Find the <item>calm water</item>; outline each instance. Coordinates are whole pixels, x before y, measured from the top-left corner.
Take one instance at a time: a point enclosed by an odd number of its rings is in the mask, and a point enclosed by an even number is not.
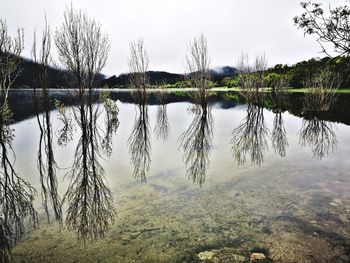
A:
[[[77,222],[69,227],[63,222],[62,226],[55,222],[50,205],[51,224],[47,224],[47,217],[42,205],[41,184],[37,166],[40,135],[37,120],[30,110],[24,111],[15,110],[13,149],[16,156],[15,171],[37,190],[34,206],[38,213],[39,229],[32,230],[29,222],[25,222],[28,232],[13,249],[13,255],[20,262],[201,262],[198,253],[208,251],[211,262],[248,262],[252,252],[263,252],[267,257],[267,262],[350,262],[350,141],[350,115],[340,113],[338,121],[335,114],[306,114],[292,107],[278,110],[272,107],[240,103],[236,101],[219,98],[211,101],[206,109],[194,109],[193,104],[182,99],[140,107],[122,98],[115,98],[119,111],[117,129],[111,133],[109,147],[99,147],[95,158],[104,170],[105,191],[110,190],[116,214],[115,221],[105,233],[95,233],[98,238],[91,241],[89,233],[82,234],[77,228],[83,219],[81,213],[75,214]],[[63,198],[72,181],[72,169],[79,169],[81,160],[75,158],[79,152],[81,133],[79,125],[73,125],[72,140],[63,145],[57,144],[62,126],[57,110],[52,110],[51,117],[53,136],[53,151],[57,166],[58,195]],[[106,116],[104,109],[101,104],[98,122],[101,136],[96,141],[96,145],[102,145],[104,141]],[[107,199],[87,200],[89,208],[99,202],[108,209]],[[70,204],[68,200],[63,205],[64,219]],[[97,218],[88,229],[92,231],[101,218]],[[302,105],[302,96],[295,101]],[[68,107],[68,113],[72,115],[72,108]]]

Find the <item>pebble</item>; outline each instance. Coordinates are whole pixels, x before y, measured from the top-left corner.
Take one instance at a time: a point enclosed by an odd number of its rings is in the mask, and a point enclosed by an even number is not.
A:
[[[216,254],[210,251],[203,251],[205,252],[201,252],[198,254],[198,258],[203,261],[205,260],[209,260]]]
[[[250,260],[253,261],[263,260],[267,257],[262,253],[252,253],[250,257]]]

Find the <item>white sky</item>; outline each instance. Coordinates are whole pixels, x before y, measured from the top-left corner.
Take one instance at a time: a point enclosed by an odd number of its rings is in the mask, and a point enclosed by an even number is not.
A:
[[[25,49],[24,56],[29,58],[32,42],[32,36],[35,29],[40,33],[44,23],[44,17],[45,11],[49,24],[53,30],[62,23],[64,8],[72,2],[75,9],[81,9],[102,24],[103,29],[109,36],[111,44],[111,49],[107,66],[102,72],[107,75],[117,75],[128,71],[129,42],[142,36],[151,59],[150,69],[181,73],[185,72],[185,58],[189,41],[203,32],[207,38],[212,67],[228,65],[235,66],[238,58],[242,51],[254,56],[255,54],[265,52],[268,58],[270,67],[278,63],[291,64],[313,57],[320,57],[324,55],[319,53],[320,49],[314,38],[309,36],[304,37],[303,32],[295,27],[292,19],[303,12],[298,0],[149,0],[24,0],[0,0],[0,17],[6,19],[11,32],[15,32],[18,27],[25,28]],[[337,0],[318,0],[327,6],[330,2],[334,6],[345,1]],[[55,59],[55,50],[52,55]]]

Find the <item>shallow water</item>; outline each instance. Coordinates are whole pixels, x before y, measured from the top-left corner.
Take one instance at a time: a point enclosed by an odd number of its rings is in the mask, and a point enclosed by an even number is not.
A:
[[[134,104],[117,100],[119,125],[112,139],[112,152],[110,156],[102,153],[98,158],[105,172],[106,184],[111,191],[116,212],[115,221],[104,235],[96,240],[78,241],[74,229],[68,230],[64,223],[61,227],[57,223],[47,224],[46,215],[41,205],[40,184],[37,167],[39,132],[36,118],[30,116],[14,124],[15,134],[13,149],[16,155],[16,171],[38,191],[34,203],[39,215],[40,228],[35,230],[28,228],[28,232],[13,249],[13,256],[21,262],[200,262],[199,252],[213,251],[212,262],[247,262],[253,252],[262,252],[268,257],[267,262],[348,262],[350,253],[350,127],[345,124],[322,120],[316,117],[307,119],[295,116],[287,111],[277,113],[257,105],[240,104],[226,108],[221,100],[212,103],[205,112],[194,112],[191,102],[175,102],[162,105],[149,105],[145,114]],[[72,165],[79,137],[79,127],[75,125],[73,139],[64,146],[56,145],[57,134],[62,125],[58,120],[58,112],[54,109],[51,116],[55,144],[54,148],[55,158],[58,165],[58,194],[63,197],[71,180],[67,173]],[[102,106],[99,123],[102,127],[105,117]],[[68,209],[65,203],[63,209]]]

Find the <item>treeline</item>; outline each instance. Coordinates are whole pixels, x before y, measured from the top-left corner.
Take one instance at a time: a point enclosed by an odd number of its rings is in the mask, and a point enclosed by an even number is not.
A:
[[[264,73],[264,78],[266,87],[270,87],[274,88],[275,83],[281,80],[285,80],[289,87],[294,88],[306,88],[305,84],[309,78],[313,76],[322,69],[327,68],[338,74],[341,80],[340,87],[342,89],[350,87],[350,57],[338,56],[333,58],[327,57],[320,59],[313,58],[306,61],[303,61],[290,66],[286,65],[278,64],[271,68],[267,69]],[[223,85],[229,87],[241,87],[242,84],[240,75],[239,74],[232,78],[227,78],[223,81]]]

